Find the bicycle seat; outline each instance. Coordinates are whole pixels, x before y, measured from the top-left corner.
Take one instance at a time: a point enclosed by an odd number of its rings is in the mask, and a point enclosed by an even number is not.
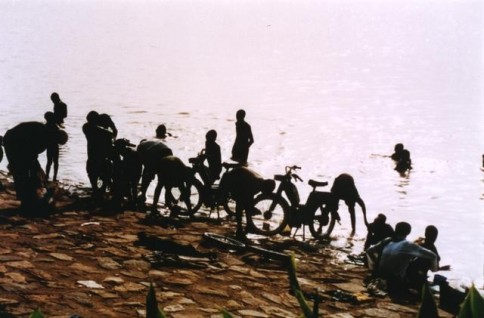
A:
[[[239,167],[243,166],[239,163],[233,163],[223,162],[222,165],[225,169],[229,169]]]
[[[313,187],[323,186],[327,186],[328,184],[328,182],[314,181],[316,180],[311,179],[309,181],[308,179],[308,184]]]
[[[278,181],[283,181],[285,177],[285,175],[284,175],[276,174],[278,175],[274,175],[274,179]]]

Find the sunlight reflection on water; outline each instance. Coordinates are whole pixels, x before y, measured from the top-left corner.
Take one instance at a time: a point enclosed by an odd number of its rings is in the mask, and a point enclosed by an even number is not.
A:
[[[380,212],[387,214],[390,224],[409,219],[413,227],[411,240],[422,234],[426,225],[433,223],[441,230],[437,244],[444,263],[452,263],[453,271],[447,274],[453,278],[470,277],[482,284],[484,258],[483,251],[483,219],[484,181],[480,167],[483,149],[481,125],[483,121],[479,50],[481,23],[475,3],[402,1],[398,11],[395,6],[376,1],[352,2],[264,2],[249,1],[236,5],[206,1],[187,3],[146,1],[142,4],[126,1],[69,2],[31,1],[25,3],[1,2],[0,9],[5,18],[0,20],[0,69],[5,76],[0,79],[3,115],[0,121],[0,132],[22,121],[42,120],[44,112],[51,109],[49,94],[57,90],[70,108],[66,126],[70,141],[62,150],[59,177],[70,182],[88,182],[85,171],[86,145],[81,129],[88,111],[93,109],[111,114],[119,129],[120,135],[136,143],[143,138],[150,137],[159,123],[164,123],[175,137],[166,141],[185,162],[203,147],[205,131],[217,129],[224,159],[228,158],[235,135],[234,120],[236,109],[245,108],[256,139],[249,156],[251,167],[268,177],[283,171],[285,165],[299,164],[304,181],[310,178],[331,181],[342,172],[352,173],[367,205],[370,221]],[[383,156],[391,153],[396,142],[403,142],[411,151],[415,170],[403,178],[395,172],[391,160]],[[354,249],[361,248],[365,230],[359,214]],[[342,240],[349,231],[346,209],[342,206],[343,225],[335,233]],[[300,183],[301,198],[305,199],[311,187]]]

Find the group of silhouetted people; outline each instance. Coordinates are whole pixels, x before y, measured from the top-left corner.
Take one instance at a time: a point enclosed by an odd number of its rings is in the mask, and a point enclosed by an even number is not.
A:
[[[112,190],[111,197],[115,202],[114,206],[120,206],[124,197],[128,197],[128,202],[135,206],[142,204],[146,201],[146,193],[151,182],[156,175],[157,179],[152,206],[152,212],[156,211],[161,191],[165,186],[165,203],[168,207],[173,208],[172,203],[176,201],[171,194],[171,189],[175,187],[180,189],[182,199],[187,203],[187,207],[190,208],[190,195],[189,190],[190,172],[181,159],[175,156],[172,150],[164,140],[171,135],[163,124],[156,128],[155,137],[141,140],[137,146],[124,139],[117,139],[117,129],[109,115],[91,111],[86,118],[87,122],[82,127],[87,141],[87,158],[86,169],[91,185],[93,197],[100,201],[105,193],[107,183]],[[251,127],[245,120],[246,113],[243,109],[236,112],[236,136],[232,152],[232,159],[242,165],[247,165],[249,150],[254,141]],[[214,130],[209,130],[206,134],[204,154],[208,165],[207,169],[211,183],[219,179],[222,168],[221,150],[216,140],[218,133]],[[111,178],[105,180],[111,169]],[[140,180],[140,193],[138,197],[138,184]]]
[[[368,267],[372,272],[372,277],[377,278],[384,279],[387,285],[387,291],[393,296],[406,296],[409,290],[413,290],[420,291],[423,285],[428,279],[428,271],[449,270],[450,266],[439,266],[440,256],[435,245],[438,234],[438,230],[433,224],[426,227],[424,237],[412,242],[406,239],[411,232],[411,225],[406,222],[400,222],[396,224],[394,232],[392,227],[385,222],[386,218],[383,214],[379,214],[373,223],[370,224],[367,239],[365,243],[365,249]]]
[[[87,142],[87,154],[86,169],[95,202],[102,202],[109,187],[111,207],[122,211],[125,199],[136,208],[145,204],[148,187],[156,175],[157,181],[150,213],[156,213],[161,190],[165,187],[165,205],[171,209],[175,208],[177,199],[183,200],[190,210],[190,189],[192,174],[190,170],[166,143],[165,139],[171,135],[164,124],[157,126],[154,138],[143,139],[136,145],[125,139],[118,139],[118,130],[110,115],[92,110],[88,113],[82,129]],[[367,220],[365,204],[356,187],[355,181],[351,175],[344,173],[334,179],[327,205],[336,217],[340,200],[344,201],[350,214],[353,236],[356,227],[355,206],[360,205],[368,232],[364,248],[368,257],[368,264],[375,276],[382,277],[388,281],[389,290],[396,292],[413,287],[420,287],[427,278],[428,270],[449,269],[438,265],[440,257],[434,244],[438,233],[436,226],[427,226],[424,239],[417,242],[410,242],[405,239],[411,230],[410,224],[403,222],[396,224],[395,230],[386,221],[386,216],[380,213],[371,224]],[[0,140],[9,163],[8,168],[13,177],[17,197],[21,202],[21,207],[25,212],[47,209],[51,198],[47,185],[51,169],[53,165],[53,181],[57,181],[59,165],[59,147],[67,142],[68,137],[64,130],[64,121],[67,116],[67,106],[56,93],[52,93],[53,111],[46,112],[44,116],[45,122],[24,122],[8,130]],[[207,132],[205,138],[204,158],[207,162],[207,183],[211,184],[220,179],[218,195],[231,195],[236,202],[237,238],[245,238],[246,230],[242,225],[243,213],[254,207],[254,197],[259,193],[271,193],[275,187],[274,179],[266,179],[248,167],[249,150],[254,141],[251,125],[245,121],[246,112],[242,108],[236,112],[236,135],[230,158],[238,164],[221,176],[222,170],[221,149],[217,142],[217,132],[212,129]],[[400,143],[395,145],[391,158],[396,162],[395,170],[403,174],[412,168],[410,152]],[[44,173],[38,161],[38,155],[47,150],[47,165]],[[170,190],[177,187],[182,195],[175,200]],[[4,152],[0,146],[0,162]]]
[[[3,145],[8,162],[8,168],[13,178],[17,197],[21,203],[21,209],[27,213],[32,213],[33,210],[45,211],[49,209],[49,205],[52,195],[49,191],[47,184],[48,175],[52,164],[54,165],[53,180],[57,180],[59,151],[59,145],[65,144],[68,139],[67,133],[62,129],[64,120],[67,115],[67,108],[66,104],[62,102],[57,93],[52,93],[51,99],[54,104],[53,111],[45,112],[46,123],[36,122],[23,122],[8,130],[3,137]],[[46,172],[42,169],[38,160],[38,155],[45,151],[47,149],[47,161]]]

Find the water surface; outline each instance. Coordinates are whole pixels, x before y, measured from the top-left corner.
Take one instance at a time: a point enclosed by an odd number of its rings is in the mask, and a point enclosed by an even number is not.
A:
[[[256,139],[249,156],[250,166],[267,177],[283,171],[285,164],[302,165],[301,177],[332,181],[339,173],[348,172],[354,176],[359,190],[367,205],[370,221],[379,213],[386,213],[390,224],[405,220],[413,225],[412,239],[422,235],[426,225],[434,224],[441,230],[437,243],[444,264],[451,263],[453,270],[444,274],[455,280],[468,279],[482,287],[484,257],[483,210],[484,187],[481,157],[483,152],[482,3],[478,1],[210,1],[92,1],[0,1],[0,102],[2,113],[0,131],[5,131],[21,121],[42,119],[45,111],[51,110],[50,92],[57,91],[70,108],[66,126],[70,138],[62,153],[59,176],[68,183],[88,182],[85,171],[86,145],[81,129],[89,110],[110,113],[119,128],[119,135],[137,143],[140,139],[152,136],[157,125],[163,122],[176,137],[168,140],[175,153],[185,161],[203,148],[205,131],[217,129],[224,159],[228,159],[235,134],[235,110],[245,108]],[[396,142],[402,142],[411,152],[415,168],[405,178],[397,174],[390,159],[382,156],[390,154]],[[337,244],[361,249],[365,231],[359,214],[356,238],[347,242],[348,220],[337,230]],[[310,186],[300,184],[301,196],[305,199]],[[342,216],[347,217],[346,208],[342,206]]]

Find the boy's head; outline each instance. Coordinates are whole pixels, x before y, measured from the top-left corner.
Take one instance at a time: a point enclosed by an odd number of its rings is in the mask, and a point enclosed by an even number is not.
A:
[[[89,112],[86,117],[87,122],[95,124],[93,123],[96,123],[97,125],[97,121],[99,117],[99,113],[93,110]]]
[[[158,126],[156,130],[156,137],[159,138],[164,138],[166,137],[167,129],[166,131],[166,126],[163,124],[162,124]]]
[[[212,129],[213,130],[209,130],[206,134],[206,141],[211,142],[215,142],[217,137],[217,133],[216,131]]]
[[[241,109],[237,111],[236,115],[236,119],[239,121],[241,121],[245,119],[246,114],[245,110]]]
[[[60,101],[60,97],[59,97],[58,93],[54,92],[51,95],[51,100],[55,103],[59,102]]]
[[[385,224],[387,218],[386,217],[384,214],[380,213],[381,214],[378,214],[374,221],[375,223],[380,224]]]
[[[400,222],[396,224],[395,229],[395,236],[400,238],[404,238],[411,233],[411,226],[409,223],[405,222]]]
[[[431,225],[430,225],[426,227],[425,232],[425,239],[427,243],[433,243],[436,241],[438,234],[438,230],[435,226]]]
[[[404,149],[404,145],[401,143],[397,143],[394,147],[394,151],[398,153],[403,151]]]
[[[44,114],[44,119],[45,119],[47,123],[54,123],[55,121],[55,114],[53,112],[49,111]]]

